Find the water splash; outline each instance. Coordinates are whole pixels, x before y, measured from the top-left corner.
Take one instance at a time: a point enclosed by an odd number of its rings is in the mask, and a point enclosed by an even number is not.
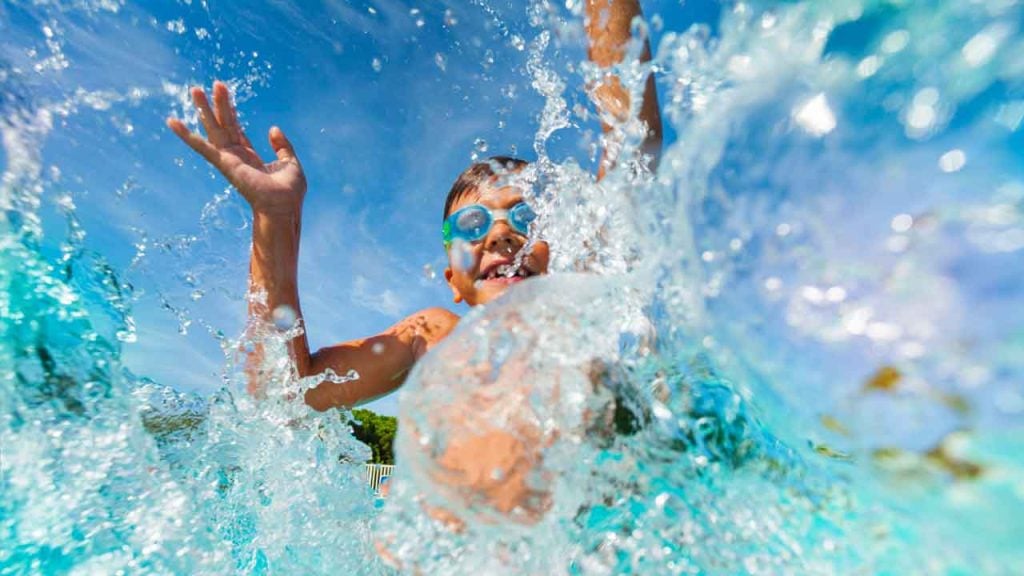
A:
[[[939,10],[851,2],[787,5],[737,3],[724,16],[715,35],[703,27],[664,35],[653,65],[670,80],[668,115],[679,134],[653,183],[622,167],[596,187],[574,166],[549,161],[543,143],[564,124],[563,83],[535,64],[549,37],[542,30],[533,48],[535,86],[547,99],[537,146],[541,213],[562,220],[540,224],[567,256],[553,259],[559,269],[601,270],[606,276],[589,289],[569,277],[518,294],[464,324],[403,390],[402,462],[390,524],[399,566],[433,572],[553,571],[559,573],[821,572],[860,569],[1005,571],[1016,562],[1010,522],[985,530],[987,545],[976,534],[994,501],[1020,509],[1021,499],[1007,494],[1021,474],[1000,428],[1006,423],[988,390],[1016,386],[1017,363],[1000,363],[989,353],[1019,339],[1021,283],[996,271],[1008,252],[1019,224],[1005,200],[1021,179],[1017,133],[998,120],[1021,71],[989,48],[1009,41],[991,30],[1006,30],[1020,10],[1001,4],[970,16],[952,4]],[[604,410],[581,368],[596,360],[617,366],[620,396],[632,398],[643,433],[608,447],[598,445],[584,415]],[[640,309],[641,305],[656,334],[654,347],[603,349],[591,337],[631,334],[622,321]],[[970,240],[977,205],[993,202],[1006,209],[1006,244]],[[494,428],[507,432],[511,462],[489,462],[473,439],[501,445]],[[980,331],[966,317],[977,306],[996,311],[1001,321]],[[985,169],[950,181],[975,154],[985,158]],[[637,97],[644,75],[624,73]],[[953,74],[970,75],[969,87],[953,81]],[[633,299],[633,312],[610,309]],[[508,509],[513,522],[496,520]],[[510,472],[532,470],[525,479]]]
[[[423,360],[403,391],[398,474],[382,518],[357,471],[369,452],[354,440],[343,416],[312,413],[295,399],[316,382],[295,378],[282,341],[301,327],[283,310],[275,327],[254,324],[236,341],[205,317],[203,305],[245,305],[212,271],[243,259],[246,212],[227,190],[197,210],[198,232],[138,227],[123,267],[88,248],[74,153],[54,167],[45,146],[72,119],[111,123],[128,148],[138,145],[138,127],[166,112],[184,115],[186,78],[167,79],[118,59],[130,73],[113,76],[79,41],[98,23],[116,23],[140,43],[159,31],[206,54],[194,75],[228,75],[242,99],[267,86],[273,66],[253,49],[225,50],[229,40],[208,3],[186,3],[152,16],[118,2],[11,4],[0,66],[3,154],[6,165],[0,190],[0,310],[0,439],[0,573],[127,572],[178,573],[385,573],[381,560],[424,573],[835,573],[855,570],[1006,573],[1020,564],[1021,499],[1020,414],[1024,176],[1021,172],[1021,6],[1014,2],[919,5],[852,1],[728,4],[717,22],[663,33],[652,63],[618,69],[636,103],[647,72],[659,75],[664,112],[676,135],[655,175],[625,161],[598,185],[578,162],[558,156],[558,139],[587,118],[568,87],[595,79],[596,71],[579,61],[580,4],[532,2],[525,16],[533,30],[510,23],[499,5],[478,6],[495,34],[526,59],[522,70],[540,101],[533,168],[523,174],[541,217],[535,231],[553,243],[553,277],[524,283],[496,305],[473,312],[445,344]],[[124,369],[122,343],[149,340],[132,317],[164,307],[180,326],[202,325],[224,354],[221,391],[204,398],[159,385]],[[332,8],[357,23],[376,17],[401,31],[426,29],[429,17],[462,34],[473,14],[408,11],[382,5],[367,17]],[[341,53],[346,44],[284,2],[262,8]],[[129,175],[110,184],[124,206],[166,209],[144,184]],[[266,398],[249,397],[244,351],[263,345]],[[402,60],[382,51],[355,57],[384,77]],[[639,144],[637,125],[622,126],[621,159]],[[528,88],[512,83],[502,88],[505,100],[523,102]],[[438,72],[456,77],[461,55],[453,49]],[[239,12],[242,29],[260,27],[260,10]],[[476,446],[505,460],[460,460]],[[482,84],[500,61],[489,47]],[[174,282],[147,281],[172,269]],[[358,376],[326,374],[334,383]]]

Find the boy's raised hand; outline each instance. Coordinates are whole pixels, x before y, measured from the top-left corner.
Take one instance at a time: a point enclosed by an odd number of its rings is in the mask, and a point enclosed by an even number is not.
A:
[[[278,159],[265,164],[255,150],[241,127],[227,86],[218,80],[213,87],[213,109],[202,88],[191,88],[191,94],[208,138],[190,131],[181,120],[172,117],[167,120],[168,127],[187,144],[221,172],[249,203],[254,212],[269,214],[295,214],[300,211],[306,188],[306,179],[291,144],[279,127],[270,128],[268,138]]]

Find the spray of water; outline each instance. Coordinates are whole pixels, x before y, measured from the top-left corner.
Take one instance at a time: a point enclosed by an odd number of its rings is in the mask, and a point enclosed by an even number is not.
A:
[[[738,3],[728,8],[715,34],[703,26],[664,37],[651,66],[669,82],[668,114],[679,135],[654,179],[625,163],[596,185],[576,167],[548,160],[543,141],[564,125],[563,81],[543,64],[551,36],[542,29],[530,49],[533,86],[547,98],[536,147],[543,234],[554,239],[558,269],[599,271],[600,278],[562,277],[534,285],[466,322],[403,390],[402,468],[387,523],[400,565],[430,572],[496,572],[619,573],[829,573],[859,569],[1004,571],[1013,563],[1013,520],[989,523],[996,506],[1019,507],[1020,464],[1014,460],[1004,417],[1019,410],[1013,383],[1019,364],[1000,362],[1021,329],[1019,280],[1020,190],[1019,122],[1004,122],[1022,71],[1009,56],[1020,12],[1013,4],[988,5],[981,11],[945,4],[940,10],[853,2],[786,5]],[[647,68],[633,64],[619,71],[638,102]],[[551,29],[559,10],[543,2],[533,4],[534,24]],[[639,431],[610,440],[607,430],[622,413]],[[968,310],[996,312],[995,325],[971,327]],[[623,152],[637,148],[639,131],[624,126]],[[650,327],[645,335],[629,320],[640,312]],[[484,446],[502,446],[508,457],[490,457]],[[979,169],[962,174],[967,157],[978,158]]]

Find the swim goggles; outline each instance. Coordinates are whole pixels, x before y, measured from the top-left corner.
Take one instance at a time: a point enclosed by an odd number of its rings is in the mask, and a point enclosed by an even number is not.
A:
[[[536,214],[530,206],[524,202],[520,202],[509,209],[496,209],[492,210],[480,204],[475,204],[464,207],[450,215],[444,222],[442,229],[445,248],[449,248],[453,241],[457,239],[469,242],[476,242],[484,238],[497,220],[505,220],[512,229],[524,236],[528,234],[529,224],[536,219]]]

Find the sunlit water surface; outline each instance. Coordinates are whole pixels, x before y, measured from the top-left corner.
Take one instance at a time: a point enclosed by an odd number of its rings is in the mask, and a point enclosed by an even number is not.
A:
[[[0,234],[0,368],[0,574],[223,573],[387,573],[386,562],[417,573],[651,574],[730,573],[1010,573],[1023,565],[1024,483],[1020,422],[1024,404],[1024,73],[1024,8],[1014,1],[899,3],[843,1],[723,4],[708,23],[672,30],[673,19],[646,8],[658,43],[651,68],[626,66],[619,72],[634,89],[650,69],[658,75],[664,114],[675,135],[653,177],[624,163],[598,186],[577,162],[548,152],[554,133],[584,120],[566,87],[593,77],[581,60],[580,3],[531,3],[528,9],[483,3],[460,7],[463,26],[478,19],[484,40],[524,54],[516,87],[535,93],[532,189],[558,274],[521,285],[496,304],[472,312],[451,337],[420,363],[400,393],[399,465],[389,501],[380,513],[359,472],[369,455],[337,413],[316,414],[291,399],[315,382],[293,378],[281,345],[291,326],[234,325],[180,304],[241,287],[196,276],[190,258],[202,258],[201,273],[245,256],[246,215],[228,191],[205,204],[197,234],[169,235],[140,218],[125,266],[116,267],[79,218],[86,203],[116,202],[134,188],[80,166],[117,161],[114,151],[179,146],[169,139],[139,144],[166,113],[185,114],[185,82],[121,79],[118,68],[152,71],[124,40],[176,33],[196,54],[195,82],[227,77],[244,100],[274,83],[272,61],[220,47],[214,14],[242,8],[192,1],[146,10],[116,2],[8,3],[0,7],[3,159]],[[186,329],[200,327],[224,350],[221,390],[209,396],[185,393],[124,368],[122,347],[142,344],[133,318],[158,309]],[[529,497],[507,514],[450,472],[445,452],[497,430],[527,445]],[[456,27],[453,12],[382,3],[318,8],[343,18],[441,18]],[[240,358],[257,341],[266,346],[276,387],[259,403],[246,394]],[[175,278],[148,300],[138,292],[146,274]],[[302,11],[296,6],[274,40],[301,34]],[[239,27],[258,46],[270,34],[248,17]],[[59,136],[76,117],[87,117],[70,144]],[[114,135],[92,146],[87,134],[113,123]],[[499,487],[510,470],[492,470],[481,482]],[[247,3],[247,15],[282,7]],[[364,64],[376,70],[393,63],[375,58]],[[507,13],[527,24],[510,31]]]

